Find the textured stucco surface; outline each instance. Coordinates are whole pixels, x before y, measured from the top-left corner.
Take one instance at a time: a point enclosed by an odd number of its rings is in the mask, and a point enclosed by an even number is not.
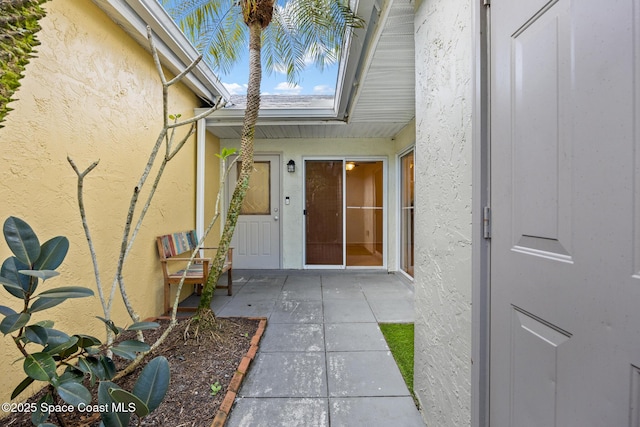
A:
[[[415,285],[416,294],[416,321],[415,390],[422,405],[424,416],[428,426],[462,426],[470,424],[471,354],[471,112],[472,99],[471,78],[472,69],[471,14],[469,2],[458,0],[423,0],[416,3],[415,28],[416,64],[416,221],[415,235],[416,255]]]
[[[302,269],[304,264],[303,255],[304,244],[303,227],[304,216],[302,214],[304,208],[303,191],[303,158],[326,158],[345,157],[358,159],[375,158],[385,160],[388,168],[388,175],[386,199],[389,222],[386,238],[388,243],[388,270],[397,270],[396,251],[397,246],[395,233],[396,213],[397,207],[395,194],[396,184],[395,173],[396,167],[394,142],[389,139],[360,139],[352,138],[337,140],[305,140],[291,139],[269,140],[255,140],[255,154],[266,153],[276,153],[281,155],[282,164],[282,213],[281,217],[282,229],[282,266],[286,269]],[[284,172],[285,165],[291,158],[296,164],[296,173],[291,173]],[[227,147],[239,147],[239,142],[234,140],[222,140],[221,145]],[[284,200],[286,196],[290,197],[290,205],[284,205]]]
[[[48,14],[43,20],[37,56],[28,66],[5,127],[0,130],[0,190],[3,199],[0,208],[0,221],[13,214],[28,221],[44,241],[56,235],[66,235],[70,240],[70,251],[60,270],[61,276],[47,282],[47,286],[84,285],[95,289],[92,266],[77,207],[76,176],[66,159],[69,154],[82,170],[98,158],[101,164],[85,179],[85,203],[104,284],[110,286],[116,266],[116,260],[129,200],[160,129],[162,115],[161,86],[150,55],[131,39],[89,0],[51,1],[45,4]],[[162,307],[162,282],[154,236],[195,227],[195,137],[180,154],[170,163],[125,268],[125,278],[133,304],[142,318],[159,314]],[[98,297],[70,301],[35,316],[36,320],[51,318],[65,332],[103,336],[105,330],[94,316],[102,313]],[[0,337],[0,401],[7,401],[12,390],[23,378],[19,363],[11,365],[19,356],[9,337]],[[182,86],[172,89],[170,112],[190,116],[200,101]],[[112,318],[120,325],[131,324],[120,298],[116,297]],[[17,307],[16,300],[8,300],[6,291],[0,288],[0,304]],[[10,254],[3,240],[0,244],[0,257],[3,261]],[[143,188],[141,200],[147,195]]]

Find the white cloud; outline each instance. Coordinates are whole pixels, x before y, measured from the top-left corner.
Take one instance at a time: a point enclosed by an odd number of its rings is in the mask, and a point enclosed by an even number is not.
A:
[[[302,91],[303,87],[296,84],[291,84],[287,82],[282,82],[278,84],[277,84],[274,89],[279,94],[294,95],[298,95]]]
[[[239,95],[246,94],[247,87],[248,85],[247,84],[229,83],[225,83],[223,82],[224,87],[228,90],[231,95]]]
[[[328,85],[315,85],[313,89],[314,94],[321,95],[333,95],[335,92],[335,88]]]

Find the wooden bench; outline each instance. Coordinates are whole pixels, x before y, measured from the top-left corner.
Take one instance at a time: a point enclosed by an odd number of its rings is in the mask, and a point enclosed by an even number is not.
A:
[[[187,231],[164,235],[157,237],[157,245],[164,278],[164,307],[165,313],[169,312],[172,308],[169,301],[170,297],[170,286],[179,284],[192,253],[199,243],[195,230]],[[200,296],[202,288],[206,283],[209,273],[211,258],[195,257],[187,273],[184,283],[186,285],[194,285],[194,291]],[[232,270],[233,248],[229,248],[226,261],[222,271],[228,273],[227,285],[216,287],[228,289],[228,295],[232,295]],[[195,311],[194,307],[179,307],[178,311]],[[214,250],[218,247],[203,247],[203,250]]]

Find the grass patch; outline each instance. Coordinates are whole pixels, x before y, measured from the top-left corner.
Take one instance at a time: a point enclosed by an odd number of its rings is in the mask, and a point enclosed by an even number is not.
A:
[[[404,323],[394,324],[388,323],[379,325],[392,354],[398,366],[407,386],[417,405],[418,403],[415,397],[413,388],[414,366],[414,324],[410,323]]]

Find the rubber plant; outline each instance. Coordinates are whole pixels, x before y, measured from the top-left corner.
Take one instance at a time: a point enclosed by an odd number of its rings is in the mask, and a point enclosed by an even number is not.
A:
[[[4,317],[0,323],[0,333],[11,336],[22,357],[22,367],[27,377],[13,390],[11,398],[16,398],[29,386],[36,381],[48,382],[48,390],[37,403],[30,404],[31,420],[37,426],[53,426],[46,421],[54,413],[61,425],[66,425],[61,411],[55,411],[56,405],[68,404],[83,412],[99,412],[102,423],[105,427],[128,425],[133,413],[140,419],[157,408],[162,401],[167,390],[170,378],[168,359],[161,356],[150,361],[142,371],[132,391],[125,391],[112,381],[116,374],[116,367],[110,355],[114,354],[133,361],[139,353],[149,350],[149,344],[135,340],[125,340],[113,345],[104,345],[97,337],[81,334],[70,334],[54,328],[54,322],[49,320],[33,321],[34,314],[45,311],[61,304],[69,299],[92,297],[94,291],[81,286],[48,287],[49,280],[59,275],[56,270],[62,263],[69,249],[69,240],[62,236],[54,237],[41,244],[35,232],[24,220],[10,216],[4,223],[3,232],[6,243],[13,254],[5,260],[0,269],[0,283],[12,298],[18,299],[20,303],[9,305],[21,307],[18,311],[6,305],[0,305],[0,314]],[[159,324],[152,322],[137,322],[125,329],[135,331],[156,328]],[[102,321],[117,335],[125,331],[111,321],[95,316]],[[97,387],[98,405],[92,405],[92,394],[84,384]]]

